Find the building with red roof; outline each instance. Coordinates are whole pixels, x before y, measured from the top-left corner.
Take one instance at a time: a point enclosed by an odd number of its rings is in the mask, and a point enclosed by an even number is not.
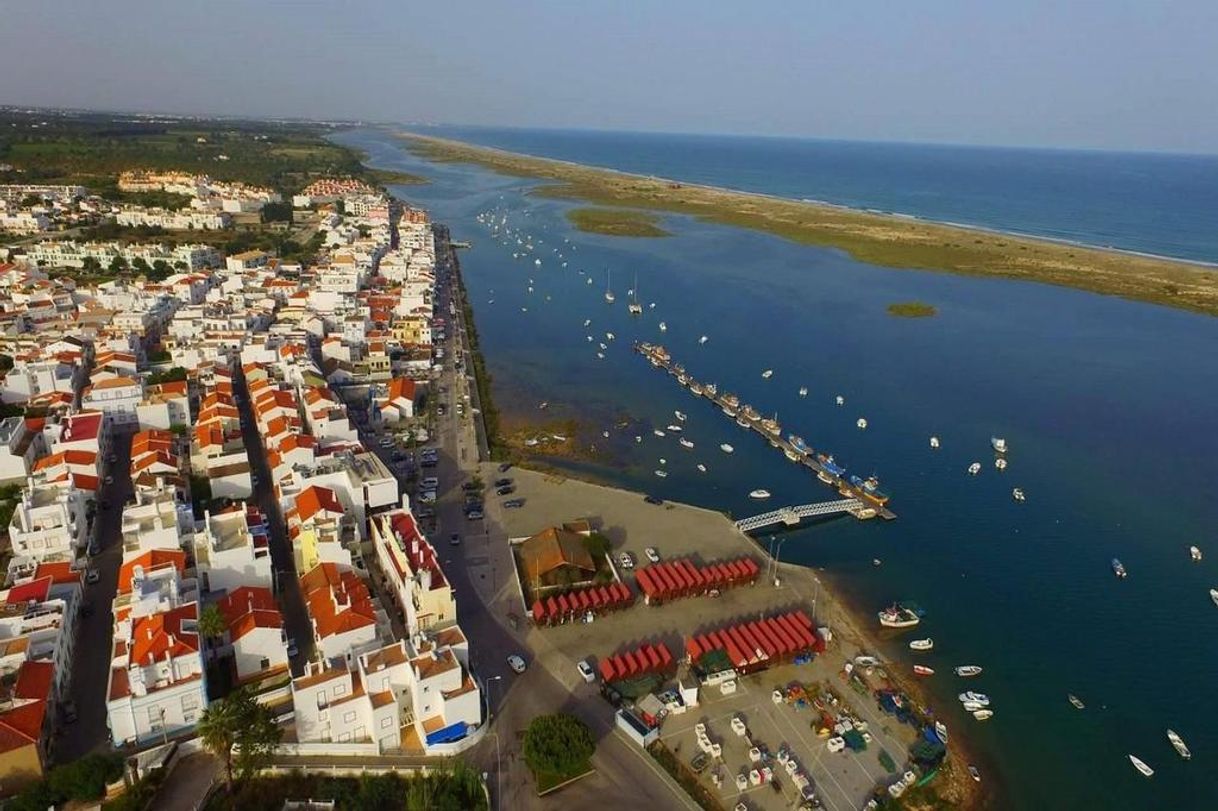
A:
[[[227,627],[221,653],[232,653],[238,681],[253,680],[287,668],[289,663],[284,632],[283,618],[270,588],[242,586],[230,592],[216,603]]]
[[[353,569],[342,569],[334,563],[321,563],[300,578],[301,588],[313,627],[315,643],[324,657],[328,659],[345,657],[350,652],[363,650],[376,640],[376,613],[367,584]]]

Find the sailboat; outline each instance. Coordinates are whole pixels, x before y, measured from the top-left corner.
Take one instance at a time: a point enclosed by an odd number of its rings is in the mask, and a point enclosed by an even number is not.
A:
[[[632,315],[641,315],[643,311],[642,305],[638,302],[637,293],[638,285],[637,274],[636,272],[635,277],[634,285],[630,292],[630,300],[628,304],[628,312]]]
[[[611,289],[611,271],[607,269],[607,285],[604,297],[605,301],[612,304],[616,299],[616,298]]]

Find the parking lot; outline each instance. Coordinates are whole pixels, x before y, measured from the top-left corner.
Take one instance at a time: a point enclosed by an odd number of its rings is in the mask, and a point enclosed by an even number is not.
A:
[[[646,503],[639,494],[518,469],[501,474],[495,465],[484,465],[481,474],[486,482],[507,475],[517,487],[511,498],[524,499],[523,508],[503,510],[500,498],[487,498],[488,515],[506,537],[525,537],[561,522],[587,517],[611,542],[615,567],[621,551],[632,553],[639,566],[646,565],[645,547],[655,547],[663,560],[687,557],[702,563],[752,556],[763,572],[754,585],[722,590],[719,597],[700,596],[674,600],[659,606],[644,605],[641,594],[631,608],[597,617],[592,624],[576,623],[534,630],[527,635],[535,665],[543,666],[574,692],[587,695],[577,664],[585,659],[596,667],[602,658],[647,643],[663,642],[680,659],[688,635],[799,608],[821,621],[830,611],[811,571],[785,568],[778,587],[768,569],[766,552],[741,536],[721,514],[684,505]],[[883,747],[901,768],[913,732],[880,712],[872,699],[850,691],[840,674],[845,661],[860,651],[838,638],[824,655],[807,665],[783,665],[739,680],[737,693],[724,696],[715,687],[701,689],[701,705],[683,714],[670,716],[661,727],[661,738],[687,765],[699,751],[694,732],[695,723],[707,723],[712,738],[723,745],[721,800],[729,809],[742,799],[749,808],[788,809],[798,804],[795,783],[779,763],[771,764],[781,790],[768,785],[750,786],[740,795],[733,778],[749,763],[748,748],[729,728],[733,714],[742,714],[753,740],[774,755],[785,745],[810,777],[817,797],[830,809],[859,809],[875,784],[893,781],[877,758]],[[865,721],[871,740],[863,753],[831,753],[811,725],[814,711],[772,702],[772,690],[795,679],[806,684],[831,685],[853,714]],[[638,594],[633,573],[619,570],[620,577]],[[523,616],[524,609],[512,583],[514,610]],[[702,773],[705,784],[713,789],[710,764]]]

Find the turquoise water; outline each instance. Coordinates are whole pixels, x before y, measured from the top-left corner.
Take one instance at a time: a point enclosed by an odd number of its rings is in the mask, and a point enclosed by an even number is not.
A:
[[[916,635],[935,637],[936,651],[919,658],[940,671],[929,683],[938,711],[981,752],[987,786],[1000,786],[999,808],[1218,808],[1212,765],[1218,757],[1218,699],[1210,683],[1218,668],[1218,612],[1206,592],[1218,584],[1218,549],[1211,530],[1218,516],[1210,485],[1218,479],[1218,444],[1213,405],[1218,389],[1218,320],[1052,287],[871,267],[835,251],[798,246],[770,236],[666,216],[670,239],[631,240],[577,233],[562,216],[571,203],[527,196],[531,182],[468,166],[426,164],[383,133],[361,130],[339,138],[368,151],[373,165],[426,174],[431,185],[397,189],[475,245],[462,256],[464,273],[501,408],[528,414],[548,400],[552,416],[577,416],[609,429],[619,414],[644,421],[644,443],[618,433],[611,443],[620,466],[595,468],[599,475],[628,486],[742,515],[759,510],[746,493],[761,486],[775,494],[771,505],[825,500],[834,494],[630,352],[631,340],[662,341],[698,378],[717,381],[862,474],[877,473],[893,495],[896,523],[836,520],[785,534],[783,558],[825,568],[869,612],[895,599],[916,599],[928,612]],[[960,663],[981,663],[987,672],[967,686],[990,694],[997,715],[984,725],[963,716],[954,697],[964,683],[945,673]],[[526,265],[475,220],[492,209],[540,241]],[[645,430],[672,422],[675,408],[687,413],[692,452]],[[886,315],[887,304],[912,298],[930,302],[941,311],[936,318],[907,320]],[[657,304],[640,319],[628,317],[625,293],[637,271],[642,301]],[[1011,445],[1009,470],[996,472],[988,439],[998,433]],[[1163,735],[1168,726],[1181,733],[1194,752],[1190,764],[1179,760]],[[1125,755],[1137,754],[1158,771],[1148,782],[1130,767]],[[617,334],[601,361],[584,336]],[[886,652],[907,663],[906,635],[891,641]],[[606,268],[613,271],[616,306],[603,301]],[[1131,575],[1117,582],[1107,565],[1116,555]],[[1190,563],[1186,547],[1196,542],[1208,555],[1201,564]],[[1066,704],[1068,691],[1088,702],[1082,713]],[[977,478],[964,473],[974,459],[985,466]],[[1022,506],[1010,498],[1015,485],[1028,493]],[[663,455],[670,477],[651,475]],[[721,441],[736,446],[730,458],[716,450]],[[561,247],[569,264],[563,270],[552,248]],[[942,437],[942,450],[927,447],[931,434]]]

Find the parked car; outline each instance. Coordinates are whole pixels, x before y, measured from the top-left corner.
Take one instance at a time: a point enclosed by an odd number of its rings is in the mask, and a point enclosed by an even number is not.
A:
[[[472,510],[466,513],[466,518],[469,520],[482,520],[484,516],[483,512],[479,509],[480,510]]]
[[[619,563],[622,568],[629,570],[634,568],[635,564],[633,557],[628,553],[624,552],[619,555]]]
[[[577,668],[580,674],[586,683],[594,683],[596,676],[595,671],[588,661],[582,660],[577,663]]]
[[[512,485],[512,479],[508,478],[500,478],[495,481],[494,484],[495,487],[503,487]]]
[[[289,658],[295,658],[299,655],[299,651],[295,641],[293,638],[287,638],[286,651]]]
[[[435,490],[424,490],[419,494],[418,499],[420,503],[427,504],[435,503],[437,498],[437,494]]]
[[[651,495],[646,495],[643,500],[647,503],[655,505],[661,505],[665,502],[661,498]]]
[[[456,532],[452,532],[450,536],[450,545],[459,545],[461,541],[460,534]]]
[[[509,666],[515,673],[520,674],[525,672],[527,666],[525,661],[521,656],[514,654],[507,656],[507,661]]]
[[[656,549],[652,547],[647,547],[645,550],[645,555],[651,563],[660,563],[660,557]]]
[[[107,475],[104,480],[105,485],[112,485],[114,481],[114,477],[111,475]]]
[[[523,507],[524,503],[524,499],[511,499],[504,501],[502,506],[506,509],[515,509]]]
[[[426,477],[421,481],[420,486],[426,490],[433,490],[437,489],[439,485],[439,481],[437,477]]]
[[[505,462],[500,465],[498,469],[499,473],[504,473],[511,469],[513,465],[509,462]]]
[[[430,507],[421,507],[413,512],[417,518],[430,518],[434,517],[436,513],[434,509]]]
[[[509,495],[515,492],[514,486],[509,485],[507,486],[500,486],[496,491],[497,496],[504,496]]]

